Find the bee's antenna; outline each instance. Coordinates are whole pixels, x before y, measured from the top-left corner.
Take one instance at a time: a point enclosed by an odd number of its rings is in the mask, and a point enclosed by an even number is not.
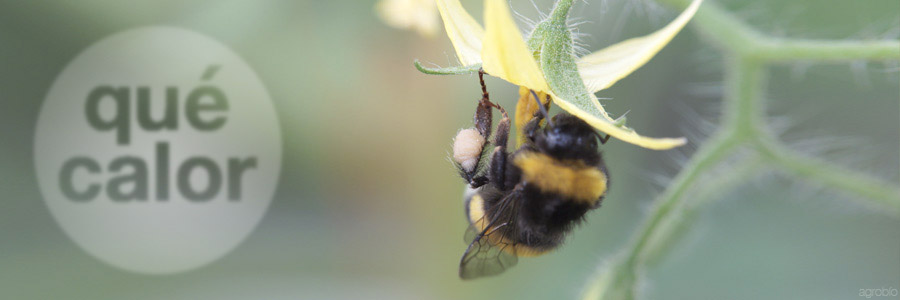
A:
[[[553,124],[545,107],[541,102],[540,99],[534,90],[530,90],[531,93],[535,100],[544,119],[547,120],[548,124],[552,127]]]

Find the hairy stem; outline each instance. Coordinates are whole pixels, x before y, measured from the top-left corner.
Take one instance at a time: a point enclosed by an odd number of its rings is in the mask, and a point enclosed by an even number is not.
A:
[[[742,159],[726,166],[717,166],[715,174],[705,174],[695,181],[695,186],[684,198],[683,204],[674,208],[674,212],[669,214],[665,221],[660,223],[663,229],[657,233],[658,238],[652,239],[652,243],[648,244],[644,253],[644,262],[645,266],[651,266],[662,260],[667,252],[673,249],[674,245],[688,233],[701,209],[708,203],[717,199],[723,194],[746,183],[748,179],[760,173],[765,165],[761,158],[755,155],[747,156],[739,154]],[[737,155],[729,155],[728,159],[735,158]]]
[[[832,164],[791,151],[768,132],[765,115],[765,100],[762,96],[766,87],[767,64],[795,60],[836,61],[863,60],[900,60],[900,41],[891,40],[875,41],[826,41],[767,37],[745,24],[714,3],[706,2],[696,14],[693,22],[706,40],[722,49],[726,54],[725,92],[722,124],[712,138],[702,145],[679,174],[658,198],[646,219],[633,236],[632,241],[616,257],[602,265],[598,273],[588,281],[583,299],[635,299],[641,272],[647,262],[665,254],[664,245],[677,240],[677,230],[666,230],[671,226],[684,226],[683,207],[686,192],[695,185],[698,178],[743,144],[752,144],[751,150],[758,152],[764,161],[794,176],[812,181],[859,196],[860,202],[900,217],[900,188],[869,176],[837,167]],[[661,0],[684,9],[689,4],[689,0]]]
[[[739,137],[750,138],[765,130],[765,103],[762,99],[761,93],[766,84],[766,73],[763,66],[757,61],[741,57],[731,57],[726,59],[726,64],[724,106],[721,113],[724,117],[721,131],[730,132]]]
[[[740,143],[733,135],[720,135],[713,138],[702,146],[656,201],[644,224],[637,232],[633,240],[620,256],[590,281],[584,295],[584,299],[635,299],[635,290],[642,266],[645,260],[644,254],[648,244],[653,244],[654,239],[663,238],[658,233],[665,229],[659,224],[666,224],[674,210],[686,198],[682,197],[704,171],[712,167]],[[607,276],[611,276],[612,282],[608,280]]]
[[[758,143],[759,152],[774,166],[791,175],[818,183],[828,188],[844,191],[856,196],[853,199],[865,205],[894,216],[900,216],[900,188],[871,176],[838,167],[831,163],[797,153],[784,146],[770,140],[765,140]]]
[[[881,40],[865,41],[834,41],[791,39],[783,39],[777,38],[763,41],[754,56],[771,62],[801,60],[836,61],[859,60],[895,60],[900,59],[900,41]]]

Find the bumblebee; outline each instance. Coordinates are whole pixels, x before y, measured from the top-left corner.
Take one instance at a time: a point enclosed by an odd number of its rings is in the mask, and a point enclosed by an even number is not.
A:
[[[470,225],[466,235],[469,245],[460,261],[459,275],[463,280],[499,274],[516,264],[519,256],[525,257],[542,255],[561,245],[569,232],[584,219],[586,212],[600,207],[609,185],[609,175],[598,146],[606,142],[610,136],[601,137],[592,127],[582,120],[566,113],[560,113],[547,120],[547,107],[543,105],[534,91],[530,92],[540,108],[523,128],[525,139],[519,148],[511,152],[507,150],[510,121],[505,109],[490,101],[483,79],[484,72],[480,70],[479,75],[483,95],[476,109],[473,128],[461,130],[454,139],[453,158],[461,176],[468,184],[464,202],[465,213]],[[496,130],[492,133],[492,109],[497,109],[502,115]]]

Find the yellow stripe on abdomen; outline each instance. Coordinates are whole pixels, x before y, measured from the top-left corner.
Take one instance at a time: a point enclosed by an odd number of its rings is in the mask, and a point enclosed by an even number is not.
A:
[[[607,177],[601,170],[593,166],[588,166],[578,161],[561,161],[542,153],[534,152],[522,152],[514,157],[514,164],[522,170],[523,179],[529,183],[535,185],[542,191],[559,194],[577,201],[593,204],[607,191]]]

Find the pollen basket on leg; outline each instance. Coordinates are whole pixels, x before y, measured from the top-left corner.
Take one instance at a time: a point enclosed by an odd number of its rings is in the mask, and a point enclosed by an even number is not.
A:
[[[485,139],[476,129],[470,128],[466,129],[460,130],[454,140],[453,149],[453,160],[463,168],[467,172],[472,172],[477,165],[478,161],[485,143]]]

